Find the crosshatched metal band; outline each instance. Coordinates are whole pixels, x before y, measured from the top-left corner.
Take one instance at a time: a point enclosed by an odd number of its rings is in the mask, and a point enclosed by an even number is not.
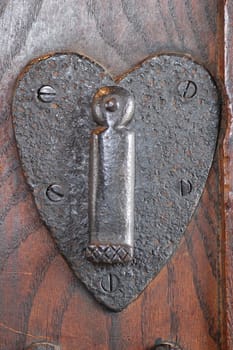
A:
[[[134,248],[125,246],[119,245],[89,245],[87,249],[86,254],[87,258],[95,263],[105,263],[109,264],[122,263],[127,263],[132,259],[133,255],[133,249]]]

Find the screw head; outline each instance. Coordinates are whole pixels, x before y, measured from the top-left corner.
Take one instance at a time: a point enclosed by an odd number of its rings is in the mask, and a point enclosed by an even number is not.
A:
[[[117,288],[119,284],[119,280],[117,276],[111,273],[107,273],[109,274],[104,275],[101,281],[101,285],[102,289],[106,292],[111,293],[117,290]]]
[[[44,85],[46,86],[42,86],[38,91],[38,96],[39,100],[45,103],[49,103],[53,101],[56,95],[56,90],[52,87],[48,85]]]
[[[180,182],[180,193],[182,197],[186,196],[192,192],[192,184],[189,180],[183,179]]]
[[[49,200],[53,202],[57,202],[61,201],[64,197],[64,192],[62,186],[57,184],[52,184],[47,188],[46,193],[46,195]]]
[[[185,99],[190,99],[194,97],[196,95],[197,91],[197,85],[192,81],[188,80],[186,81],[182,81],[178,86],[178,91],[180,96]]]

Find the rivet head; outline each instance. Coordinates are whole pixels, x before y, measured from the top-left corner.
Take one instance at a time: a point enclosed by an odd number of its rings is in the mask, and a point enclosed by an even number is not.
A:
[[[57,202],[61,201],[64,197],[64,191],[61,185],[56,184],[52,184],[47,188],[46,193],[46,195],[49,200],[53,202]]]
[[[196,95],[197,91],[197,86],[193,81],[187,80],[179,83],[178,88],[179,95],[184,99],[190,99],[194,97]]]
[[[96,123],[100,125],[109,127],[110,126],[114,128],[123,127],[129,124],[133,117],[134,109],[134,99],[131,93],[125,89],[119,86],[102,86],[96,93],[93,98],[92,105],[93,118]]]
[[[42,86],[38,91],[38,96],[39,100],[45,103],[49,103],[53,101],[56,95],[56,90],[52,87],[48,85],[44,85],[46,86]]]
[[[119,107],[119,102],[117,102],[116,98],[113,97],[109,99],[105,102],[105,109],[110,112],[115,112]]]

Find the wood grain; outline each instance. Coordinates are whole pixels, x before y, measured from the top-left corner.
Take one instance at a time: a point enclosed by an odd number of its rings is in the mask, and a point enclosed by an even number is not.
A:
[[[112,2],[105,0],[29,0],[3,0],[0,5],[0,124],[0,263],[0,350],[22,350],[31,343],[37,341],[46,341],[61,345],[63,350],[85,349],[114,350],[149,350],[157,338],[169,339],[178,342],[183,350],[220,350],[221,334],[221,293],[219,260],[221,231],[222,201],[219,184],[220,174],[219,161],[222,155],[218,151],[199,206],[188,228],[185,238],[174,256],[158,276],[134,303],[121,313],[115,313],[108,311],[98,304],[74,276],[55,247],[49,233],[40,221],[20,167],[12,127],[10,108],[15,79],[23,67],[33,58],[55,51],[70,51],[83,53],[101,63],[115,76],[122,74],[149,55],[161,52],[177,52],[189,54],[208,69],[217,81],[221,79],[222,63],[218,50],[222,23],[223,2],[215,0],[116,0]],[[232,246],[232,198],[228,198],[231,191],[232,176],[229,171],[231,146],[225,138],[225,202],[230,206],[226,213],[228,248]],[[224,350],[233,348],[230,332],[233,322],[231,307],[232,280],[229,267],[232,263],[233,256],[229,250],[225,262],[229,271],[227,300],[229,305],[227,334],[228,342]],[[232,4],[226,0],[226,7],[229,16],[233,16]],[[227,135],[231,136],[232,125],[229,121]],[[231,85],[229,65],[227,83]],[[227,54],[231,57],[232,44]],[[232,37],[229,27],[229,43]]]
[[[233,198],[232,194],[233,186],[233,177],[232,173],[233,161],[233,145],[232,147],[233,136],[232,132],[233,128],[233,111],[232,107],[233,95],[233,63],[232,65],[233,50],[232,46],[233,40],[233,3],[230,1],[226,1],[224,9],[224,40],[225,44],[224,51],[224,66],[222,72],[225,89],[224,103],[225,131],[221,152],[223,175],[222,179],[224,191],[223,223],[222,248],[222,272],[224,289],[223,292],[223,330],[223,348],[229,349],[233,349],[233,277],[233,233]]]

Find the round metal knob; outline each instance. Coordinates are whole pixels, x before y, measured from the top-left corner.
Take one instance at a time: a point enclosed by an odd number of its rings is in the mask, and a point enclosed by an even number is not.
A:
[[[99,89],[94,96],[92,104],[92,109],[94,120],[100,125],[109,127],[110,126],[114,128],[126,126],[131,120],[133,116],[134,108],[134,99],[130,92],[123,88],[119,86],[104,86]]]

